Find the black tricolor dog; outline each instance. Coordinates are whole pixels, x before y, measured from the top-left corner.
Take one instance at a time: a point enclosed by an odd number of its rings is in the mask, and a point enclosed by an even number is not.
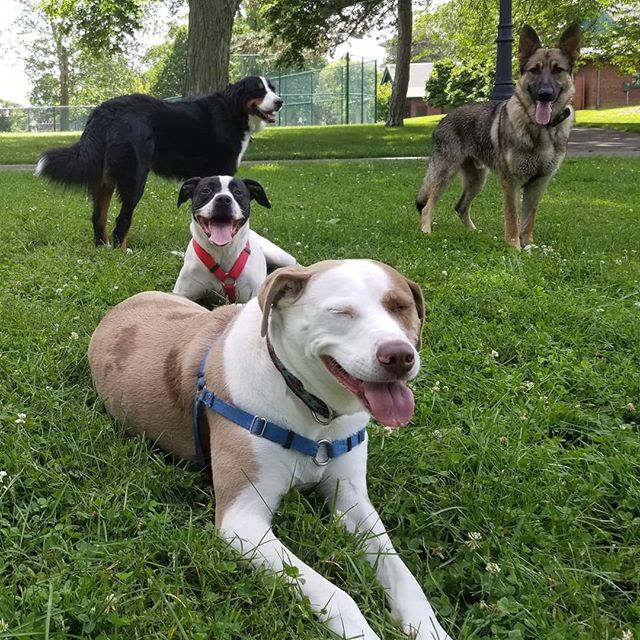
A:
[[[250,76],[230,85],[225,90],[205,96],[169,102],[146,95],[136,94],[119,97],[104,102],[92,112],[79,142],[67,148],[50,149],[41,156],[35,173],[60,184],[85,186],[93,202],[94,241],[98,245],[107,243],[106,225],[108,209],[113,192],[116,188],[122,204],[113,235],[113,244],[126,247],[126,239],[134,210],[143,194],[148,173],[152,171],[166,177],[184,179],[197,175],[235,175],[251,135],[264,127],[266,123],[275,121],[275,115],[283,103],[269,80],[261,76]]]

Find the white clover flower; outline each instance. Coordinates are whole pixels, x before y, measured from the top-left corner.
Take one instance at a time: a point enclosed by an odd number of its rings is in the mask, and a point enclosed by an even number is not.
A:
[[[492,350],[489,355],[490,355],[490,357],[494,358],[494,359],[499,357],[499,353],[496,350]]]
[[[535,385],[532,381],[528,380],[522,384],[522,387],[528,391],[532,390],[533,389]]]
[[[634,640],[634,636],[632,631],[627,629],[622,632],[621,640]]]
[[[635,306],[640,308],[640,301],[636,301],[634,304]]]
[[[625,410],[630,413],[635,413],[636,409],[635,405],[634,404],[630,402],[625,405]]]
[[[56,288],[55,291],[56,294],[61,294],[63,291],[63,289],[61,288]]]
[[[605,311],[604,308],[598,307],[600,308],[596,308],[596,312],[597,312],[601,313]]]
[[[116,595],[113,593],[111,593],[107,596],[106,601],[106,605],[105,609],[108,613],[109,612],[115,611],[118,600]]]
[[[486,569],[489,573],[496,574],[500,573],[501,569],[501,567],[496,563],[490,562],[486,564]]]
[[[70,339],[74,340],[78,340],[79,336],[77,332],[73,331],[70,334]]]
[[[27,414],[22,412],[17,414],[17,418],[14,423],[20,425],[25,424],[25,420],[27,416]]]
[[[432,392],[437,393],[441,391],[440,385],[440,381],[438,380],[432,388],[431,387]]]
[[[442,275],[446,277],[447,275],[448,277],[448,272],[446,270],[442,270]]]
[[[6,632],[9,628],[9,627],[5,620],[4,619],[0,619],[0,633]]]
[[[442,440],[443,436],[443,434],[441,430],[435,429],[431,434],[432,437],[437,440]]]
[[[479,548],[480,544],[479,544],[482,539],[482,536],[480,532],[472,531],[467,534],[468,538],[465,542],[470,549],[474,550]]]
[[[2,470],[0,470],[0,485],[2,485],[4,481],[4,478],[8,475],[6,471]]]

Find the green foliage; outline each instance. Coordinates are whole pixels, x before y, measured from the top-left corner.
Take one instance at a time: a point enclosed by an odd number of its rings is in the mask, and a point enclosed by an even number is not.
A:
[[[446,58],[436,62],[431,75],[427,81],[425,87],[425,101],[430,105],[436,107],[443,107],[448,105],[449,101],[447,88],[456,64],[450,59]]]
[[[427,104],[438,107],[450,106],[455,107],[469,103],[487,100],[491,92],[493,81],[493,72],[491,68],[479,65],[467,66],[455,63],[448,58],[435,63],[433,72],[425,86]]]
[[[594,57],[598,60],[612,63],[629,74],[640,70],[640,10],[640,6],[636,0],[616,2],[611,9],[606,20],[601,21],[601,29],[596,32],[595,38]]]
[[[278,60],[280,66],[304,67],[306,52],[325,53],[332,47],[352,37],[359,37],[365,35],[375,27],[379,28],[393,21],[393,3],[387,3],[380,0],[266,0],[262,13],[272,37],[283,44]]]
[[[26,115],[24,111],[14,109],[21,106],[19,104],[8,100],[0,99],[0,132],[24,131],[26,127]]]
[[[463,62],[468,66],[487,65],[495,69],[495,43],[499,2],[476,2],[472,0],[450,0],[434,8],[428,5],[424,12],[418,14],[415,21],[413,59],[417,61],[435,61],[444,56]],[[534,4],[527,0],[513,0],[513,23],[516,40],[513,52],[517,51],[517,34],[524,24],[529,24],[534,27],[545,46],[555,46],[563,29],[570,24],[576,22],[582,25],[584,47],[590,47],[596,44],[599,28],[599,17],[615,4],[614,0],[584,0],[578,3],[573,0],[543,0]],[[635,44],[634,35],[628,22],[621,21],[618,28],[629,33],[629,45]],[[635,4],[630,0],[629,5]]]
[[[74,38],[82,48],[98,55],[106,53],[124,53],[126,43],[141,26],[143,7],[149,0],[39,0],[36,5],[61,32],[65,36]]]
[[[420,375],[413,384],[417,408],[412,424],[391,434],[374,424],[369,429],[369,490],[399,554],[415,574],[452,638],[483,640],[611,640],[638,636],[640,577],[640,294],[640,233],[637,191],[640,161],[629,159],[567,159],[543,199],[536,226],[538,247],[517,256],[502,243],[501,194],[494,176],[474,205],[480,233],[468,233],[452,210],[459,192],[455,186],[443,196],[433,236],[421,235],[412,199],[424,171],[423,161],[242,165],[241,175],[264,183],[274,208],[253,210],[251,227],[294,254],[304,265],[327,258],[372,257],[394,265],[424,287],[428,306]],[[0,470],[5,471],[0,488],[0,615],[7,637],[65,638],[330,640],[330,635],[282,580],[253,570],[217,536],[213,523],[215,508],[207,475],[175,462],[110,418],[94,390],[85,356],[91,332],[112,306],[141,290],[171,290],[182,262],[169,252],[184,249],[188,241],[188,213],[174,209],[178,183],[150,179],[131,232],[132,255],[91,246],[90,210],[82,194],[56,189],[24,172],[0,173],[0,256],[0,318]],[[385,612],[384,595],[364,559],[361,544],[324,511],[318,500],[293,492],[274,519],[277,533],[304,561],[352,595],[378,635],[386,640],[407,640]]]
[[[150,67],[145,74],[145,80],[149,93],[158,97],[165,98],[185,95],[186,70],[188,49],[187,44],[187,27],[183,25],[174,25],[170,28],[168,41],[150,48],[145,55],[144,62]]]
[[[387,117],[388,115],[392,92],[392,83],[388,82],[382,85],[378,84],[377,89],[377,122],[386,122]],[[407,126],[408,121],[405,119],[405,126]]]

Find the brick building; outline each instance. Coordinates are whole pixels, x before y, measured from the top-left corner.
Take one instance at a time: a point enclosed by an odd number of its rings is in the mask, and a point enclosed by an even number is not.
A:
[[[405,117],[412,117],[439,114],[443,113],[442,109],[433,107],[427,104],[424,100],[426,83],[433,71],[434,63],[410,63],[410,70],[409,85],[407,91]],[[380,82],[381,85],[394,81],[396,64],[391,64],[386,66]]]
[[[575,77],[576,92],[573,105],[577,109],[587,109],[617,107],[628,105],[640,105],[640,89],[632,89],[627,92],[624,91],[624,82],[631,83],[634,79],[631,74],[621,74],[613,65],[607,64],[597,66],[589,61],[580,67]]]

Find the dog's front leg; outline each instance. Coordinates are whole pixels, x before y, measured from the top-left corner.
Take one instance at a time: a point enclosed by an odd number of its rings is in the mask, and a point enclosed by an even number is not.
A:
[[[299,595],[308,599],[313,610],[332,632],[343,638],[369,640],[380,640],[378,636],[370,627],[353,599],[315,571],[296,556],[277,539],[271,528],[272,513],[277,509],[280,499],[270,500],[266,493],[257,494],[257,490],[252,487],[246,489],[225,511],[220,524],[220,533],[234,548],[256,566],[280,574],[298,590]]]
[[[369,500],[365,481],[360,482],[342,478],[325,481],[321,487],[327,501],[331,505],[341,514],[344,525],[350,532],[364,534],[365,559],[375,568],[378,581],[385,590],[391,615],[397,621],[408,636],[417,640],[452,640],[437,620],[434,612],[418,582],[397,554],[391,542],[379,515]]]
[[[520,225],[520,238],[521,246],[529,245],[533,243],[533,233],[536,213],[540,201],[546,189],[548,183],[551,177],[545,175],[537,178],[531,181],[524,186],[522,211]]]
[[[505,178],[502,182],[504,217],[504,237],[506,242],[517,249],[520,249],[520,244],[518,224],[518,207],[519,185],[512,180]]]

